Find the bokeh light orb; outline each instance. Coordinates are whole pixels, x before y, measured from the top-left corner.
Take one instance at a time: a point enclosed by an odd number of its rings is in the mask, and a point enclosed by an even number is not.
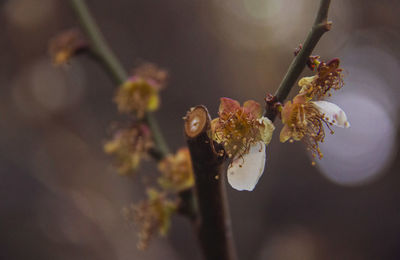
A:
[[[392,118],[383,105],[372,98],[358,94],[353,93],[344,95],[332,102],[337,103],[345,110],[351,123],[351,127],[347,129],[334,128],[335,134],[326,136],[325,142],[321,144],[321,149],[325,157],[318,162],[318,166],[321,170],[322,174],[335,183],[343,185],[360,185],[374,180],[388,164],[393,157],[393,152],[396,145],[396,126],[397,122]]]

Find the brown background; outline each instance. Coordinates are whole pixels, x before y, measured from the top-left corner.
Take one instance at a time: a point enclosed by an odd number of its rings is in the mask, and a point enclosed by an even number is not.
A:
[[[198,247],[189,223],[179,216],[175,217],[168,238],[154,239],[147,252],[136,251],[136,230],[123,220],[120,213],[123,207],[144,197],[144,187],[141,181],[157,174],[154,164],[146,163],[136,178],[120,177],[111,166],[110,158],[102,153],[102,145],[109,135],[107,129],[119,117],[111,100],[115,90],[111,81],[95,63],[86,57],[74,59],[67,69],[53,69],[47,55],[47,40],[62,30],[78,25],[68,1],[50,0],[1,0],[0,6],[0,259],[200,259]],[[227,186],[237,247],[240,259],[400,259],[399,121],[400,1],[333,0],[329,17],[334,22],[333,30],[324,36],[315,52],[327,59],[340,57],[346,73],[346,87],[338,93],[335,100],[346,111],[352,126],[349,130],[340,130],[322,147],[326,155],[317,168],[311,166],[309,156],[302,143],[280,144],[278,138],[280,123],[269,147],[266,172],[253,192],[238,192]],[[205,104],[215,117],[220,96],[232,97],[242,102],[250,98],[262,102],[266,92],[274,92],[293,56],[293,51],[304,39],[314,19],[318,1],[238,0],[125,0],[113,1],[87,0],[89,5],[112,48],[128,70],[143,61],[153,62],[167,69],[170,74],[169,86],[162,93],[162,108],[155,114],[173,151],[184,145],[181,119],[187,109],[198,104]]]

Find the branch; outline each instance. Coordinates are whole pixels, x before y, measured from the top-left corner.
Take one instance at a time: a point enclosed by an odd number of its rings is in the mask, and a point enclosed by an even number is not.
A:
[[[96,60],[101,64],[117,85],[121,85],[126,80],[127,76],[126,72],[107,44],[103,36],[89,10],[84,0],[70,0],[70,3],[78,18],[81,25],[89,38],[91,45],[91,53]],[[152,114],[147,113],[145,119],[146,122],[151,130],[156,148],[151,154],[156,161],[160,160],[168,154],[169,150],[157,123]]]
[[[330,3],[330,0],[321,0],[318,12],[315,20],[311,30],[308,35],[304,43],[302,48],[290,65],[287,72],[282,81],[278,89],[275,94],[276,101],[282,103],[287,97],[291,89],[305,67],[308,59],[315,47],[318,42],[324,33],[330,30],[332,22],[327,21],[327,16]],[[267,107],[267,109],[264,116],[268,117],[272,121],[276,118],[277,111],[271,107]]]
[[[230,260],[237,259],[232,235],[230,218],[227,203],[224,176],[224,167],[225,157],[218,155],[214,142],[209,138],[208,133],[210,130],[210,117],[207,110],[204,106],[198,106],[187,113],[185,121],[185,132],[188,146],[190,151],[195,177],[195,187],[197,195],[197,202],[199,215],[197,224],[198,236],[201,245],[206,259],[225,260]],[[218,151],[223,148],[217,148]]]
[[[74,10],[91,44],[91,52],[92,56],[105,70],[112,78],[117,85],[121,85],[126,80],[127,76],[126,72],[107,44],[93,17],[88,9],[84,0],[70,0],[70,3]],[[149,153],[156,161],[160,161],[169,153],[169,149],[156,120],[151,113],[146,113],[145,120],[151,130],[155,145],[155,149],[150,150]],[[180,207],[180,213],[192,220],[196,218],[197,210],[195,203],[195,197],[192,189],[191,189],[177,195],[181,198]]]
[[[119,85],[123,83],[127,77],[127,74],[107,44],[95,21],[87,7],[84,0],[71,0],[71,4],[75,12],[78,17],[81,24],[91,43],[91,48],[95,56],[105,67],[108,73],[112,76],[114,81]]]

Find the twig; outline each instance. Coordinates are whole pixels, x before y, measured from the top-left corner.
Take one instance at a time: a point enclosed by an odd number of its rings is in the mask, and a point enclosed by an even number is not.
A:
[[[210,117],[206,108],[202,106],[198,106],[187,113],[185,123],[185,132],[188,146],[190,151],[195,177],[195,187],[198,200],[197,202],[199,215],[197,222],[198,237],[204,253],[205,258],[209,260],[230,260],[237,259],[233,239],[225,189],[224,172],[224,167],[225,157],[218,152],[220,148],[215,147],[216,144],[209,138],[208,133],[210,129]]]
[[[300,51],[289,66],[288,70],[275,94],[276,101],[282,103],[287,97],[291,89],[305,67],[308,59],[316,45],[324,33],[330,30],[331,26],[331,22],[327,21],[327,16],[330,3],[330,0],[321,0],[318,12],[315,20],[311,30],[308,35]],[[265,114],[266,117],[273,121],[276,116],[276,110],[267,107]]]
[[[78,17],[81,24],[87,35],[90,40],[91,46],[93,53],[96,57],[105,67],[107,71],[113,78],[115,82],[119,85],[123,83],[127,77],[127,74],[107,44],[95,21],[87,7],[84,0],[71,0],[71,4],[75,12]]]
[[[69,0],[77,16],[91,43],[91,53],[96,60],[104,67],[106,71],[112,78],[117,85],[121,85],[127,78],[127,74],[126,72],[107,44],[93,17],[88,9],[84,0]],[[156,148],[151,154],[156,160],[160,160],[168,154],[169,150],[157,123],[152,114],[147,113],[145,119],[146,122],[151,130]]]
[[[71,0],[70,2],[75,12],[91,43],[91,52],[92,56],[105,70],[112,78],[117,85],[121,85],[126,80],[127,76],[126,72],[107,44],[93,17],[88,9],[84,0]],[[156,161],[160,161],[169,153],[169,149],[156,120],[150,113],[146,113],[145,120],[151,130],[155,145],[155,149],[151,149],[149,153]],[[179,194],[178,195],[181,200],[179,205],[181,214],[192,220],[196,219],[197,213],[197,209],[195,201],[195,195],[192,188]]]

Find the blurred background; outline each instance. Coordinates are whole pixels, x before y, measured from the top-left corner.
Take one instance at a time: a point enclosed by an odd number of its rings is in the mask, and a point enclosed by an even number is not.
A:
[[[110,135],[108,130],[111,123],[119,119],[112,99],[116,88],[97,64],[85,57],[74,58],[68,68],[54,68],[47,54],[48,40],[62,30],[79,26],[67,0],[1,0],[0,8],[0,259],[201,259],[192,228],[186,219],[175,215],[168,238],[154,239],[146,252],[136,250],[137,230],[123,220],[120,209],[145,197],[142,177],[157,175],[153,163],[145,163],[136,178],[118,176],[101,146]],[[351,123],[350,129],[336,129],[335,135],[327,137],[321,149],[326,157],[313,167],[308,153],[302,143],[279,143],[280,121],[269,149],[266,170],[254,192],[238,192],[227,186],[237,249],[241,259],[400,259],[400,156],[399,152],[400,2],[396,0],[332,0],[329,16],[333,23],[332,31],[324,35],[314,52],[326,60],[339,56],[345,71],[345,87],[331,99],[345,110]],[[190,106],[202,104],[216,117],[220,96],[226,96],[242,101],[254,99],[261,103],[266,93],[275,91],[293,57],[293,51],[304,39],[314,19],[319,0],[120,0],[116,1],[86,0],[112,48],[126,68],[130,69],[144,61],[153,62],[168,70],[170,75],[169,85],[162,93],[162,108],[155,114],[173,151],[184,145],[182,117]]]

